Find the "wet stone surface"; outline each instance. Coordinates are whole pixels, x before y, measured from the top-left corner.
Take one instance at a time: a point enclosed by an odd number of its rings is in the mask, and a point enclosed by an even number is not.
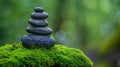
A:
[[[28,48],[33,46],[34,44],[34,46],[45,47],[50,47],[54,46],[55,42],[55,39],[51,36],[47,35],[49,36],[38,35],[30,34],[26,35],[21,39],[21,40],[24,47],[28,47]]]

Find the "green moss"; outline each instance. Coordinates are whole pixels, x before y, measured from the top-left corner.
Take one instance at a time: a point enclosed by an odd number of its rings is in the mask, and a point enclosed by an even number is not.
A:
[[[93,64],[89,58],[81,51],[77,49],[73,48],[69,48],[65,46],[61,45],[55,45],[54,47],[50,48],[33,48],[29,49],[22,47],[21,43],[17,44],[7,44],[4,46],[0,47],[0,67],[93,67]]]

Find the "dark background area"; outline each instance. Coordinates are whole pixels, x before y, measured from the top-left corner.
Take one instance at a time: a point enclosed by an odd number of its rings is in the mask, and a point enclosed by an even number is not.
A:
[[[120,67],[120,21],[120,0],[0,0],[0,45],[2,45],[8,43],[15,43],[20,42],[21,38],[27,33],[25,30],[26,27],[29,26],[28,21],[29,18],[30,20],[30,16],[33,11],[34,7],[43,7],[48,14],[49,14],[49,18],[47,19],[49,22],[49,27],[51,27],[54,31],[52,35],[56,38],[58,44],[59,43],[65,45],[69,47],[80,49],[91,58],[94,63],[94,67]]]

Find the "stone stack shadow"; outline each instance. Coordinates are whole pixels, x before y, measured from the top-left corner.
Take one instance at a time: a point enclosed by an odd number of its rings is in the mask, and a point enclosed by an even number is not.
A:
[[[44,13],[44,9],[40,7],[36,7],[34,10],[34,11],[31,15],[31,19],[28,20],[30,21],[28,21],[31,26],[26,28],[26,31],[29,33],[31,33],[26,35],[20,40],[22,41],[22,45],[25,47],[28,47],[29,48],[33,46],[46,47],[50,47],[54,46],[55,42],[55,39],[51,36],[49,35],[52,33],[52,29],[50,28],[46,28],[47,25],[48,27],[48,21],[45,19],[48,18],[48,15],[45,11]]]

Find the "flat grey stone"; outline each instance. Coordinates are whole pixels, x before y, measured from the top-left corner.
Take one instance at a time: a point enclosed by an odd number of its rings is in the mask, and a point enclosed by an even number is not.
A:
[[[37,12],[33,12],[31,16],[32,18],[39,19],[45,19],[49,16],[48,15],[46,12],[39,13]]]
[[[36,34],[41,35],[50,35],[52,33],[52,29],[50,28],[38,27],[27,27],[26,30],[27,32]]]
[[[29,21],[29,25],[30,23],[32,26],[39,27],[44,27],[48,25],[48,24],[47,20],[34,19],[29,19],[28,23]]]
[[[46,47],[50,47],[54,46],[55,42],[56,42],[54,38],[53,37],[48,35],[49,36],[39,35],[29,34],[27,35],[26,35],[21,39],[22,43],[23,46],[29,48],[33,46]]]
[[[34,11],[37,12],[43,12],[45,10],[41,7],[35,7]]]

